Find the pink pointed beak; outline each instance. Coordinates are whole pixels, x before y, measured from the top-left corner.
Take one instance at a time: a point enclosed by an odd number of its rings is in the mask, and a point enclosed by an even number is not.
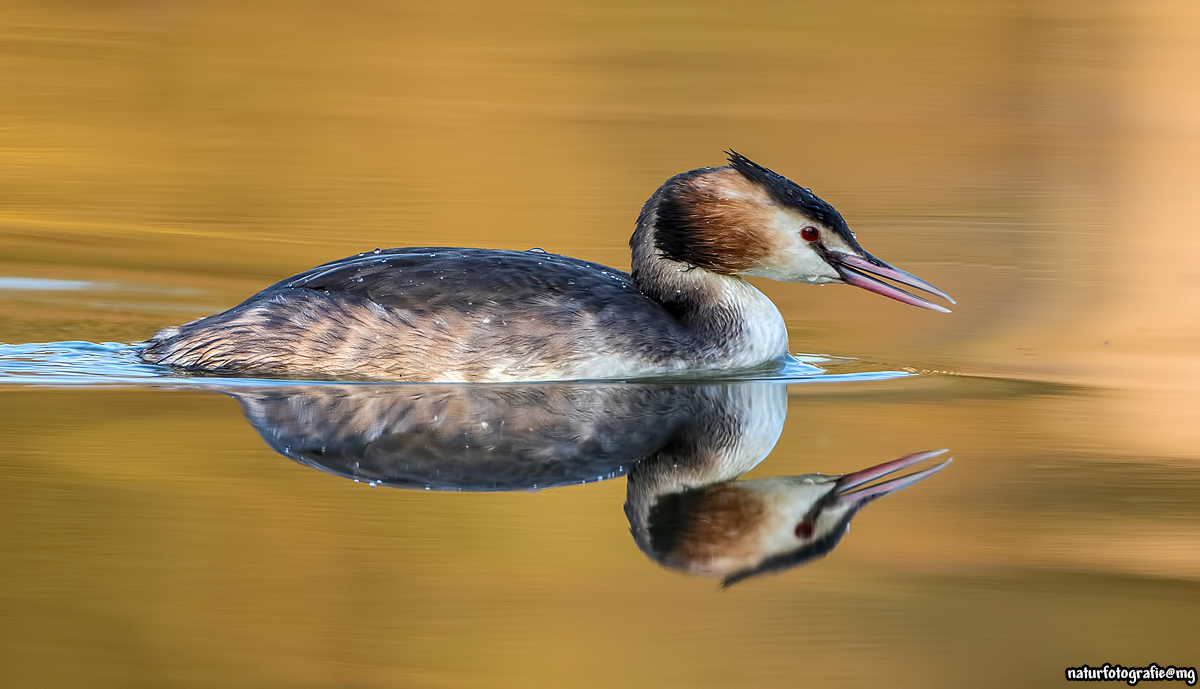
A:
[[[952,460],[948,459],[932,467],[899,477],[864,487],[868,483],[946,453],[947,449],[916,453],[843,476],[836,481],[832,494],[837,503],[851,503],[860,505],[877,498],[904,489],[936,473],[946,467]]]
[[[844,282],[913,306],[949,313],[949,309],[936,304],[922,297],[907,292],[879,279],[875,276],[886,278],[895,282],[924,291],[942,298],[953,304],[955,300],[934,285],[907,272],[894,267],[872,256],[864,251],[862,256],[839,252],[830,251],[826,257],[838,272]]]

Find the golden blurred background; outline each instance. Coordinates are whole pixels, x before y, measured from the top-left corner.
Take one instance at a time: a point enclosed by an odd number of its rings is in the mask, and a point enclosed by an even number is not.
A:
[[[636,551],[622,513],[623,480],[531,494],[424,494],[353,485],[273,455],[222,394],[146,389],[0,387],[0,684],[7,686],[862,686],[1058,685],[1066,667],[1090,663],[1194,665],[1200,554],[1200,233],[1200,5],[1183,0],[838,2],[353,2],[0,0],[0,277],[87,282],[82,290],[0,289],[0,342],[140,341],[162,327],[224,309],[271,282],[326,260],[373,248],[405,245],[533,247],[628,267],[627,240],[640,205],[667,176],[720,162],[731,147],[813,189],[843,213],[868,250],[943,287],[960,301],[952,316],[911,309],[857,290],[762,283],[790,323],[793,350],[847,356],[939,374],[871,384],[794,386],[785,437],[754,475],[845,472],[921,449],[952,447],[957,462],[939,476],[867,509],[838,552],[809,568],[717,591],[715,583],[659,570]]]

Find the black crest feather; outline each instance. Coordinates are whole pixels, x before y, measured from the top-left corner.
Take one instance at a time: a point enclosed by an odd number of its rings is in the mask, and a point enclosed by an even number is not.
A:
[[[731,149],[727,153],[730,165],[744,177],[764,188],[777,203],[797,209],[839,235],[852,246],[857,244],[841,214],[831,205],[814,194],[810,189],[802,187],[785,177],[751,160],[745,156]]]

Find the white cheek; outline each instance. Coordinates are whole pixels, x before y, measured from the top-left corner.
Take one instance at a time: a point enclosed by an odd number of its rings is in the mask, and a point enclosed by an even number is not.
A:
[[[787,282],[799,282],[813,284],[823,284],[841,281],[838,273],[821,258],[812,247],[797,236],[794,240],[781,243],[772,257],[759,266],[745,273],[749,275]]]
[[[779,278],[787,281],[814,284],[823,284],[841,281],[838,273],[815,252],[808,244],[804,243],[797,247],[794,252],[795,256],[789,266],[793,272],[789,278]]]
[[[775,250],[771,256],[746,274],[780,281],[819,284],[841,282],[838,273],[819,256],[812,245],[801,238],[802,229],[814,223],[784,210],[775,213],[766,226],[774,239]]]

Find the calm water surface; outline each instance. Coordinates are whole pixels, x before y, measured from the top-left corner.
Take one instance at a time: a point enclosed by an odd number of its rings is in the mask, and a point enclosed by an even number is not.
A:
[[[455,3],[72,3],[11,1],[0,8],[0,438],[0,685],[16,687],[401,686],[1054,686],[1080,664],[1200,665],[1200,221],[1200,10],[1189,2],[837,4]],[[731,146],[788,175],[839,207],[868,250],[947,289],[960,303],[948,317],[847,288],[761,283],[789,321],[793,349],[828,373],[709,383],[472,386],[348,385],[177,377],[137,362],[127,347],[159,329],[226,308],[274,281],[324,261],[380,246],[459,245],[554,251],[627,268],[626,242],[641,203],[670,174],[719,162]],[[947,447],[882,481],[953,463],[830,524],[810,509],[820,479]],[[801,554],[778,545],[805,529],[829,537]]]

